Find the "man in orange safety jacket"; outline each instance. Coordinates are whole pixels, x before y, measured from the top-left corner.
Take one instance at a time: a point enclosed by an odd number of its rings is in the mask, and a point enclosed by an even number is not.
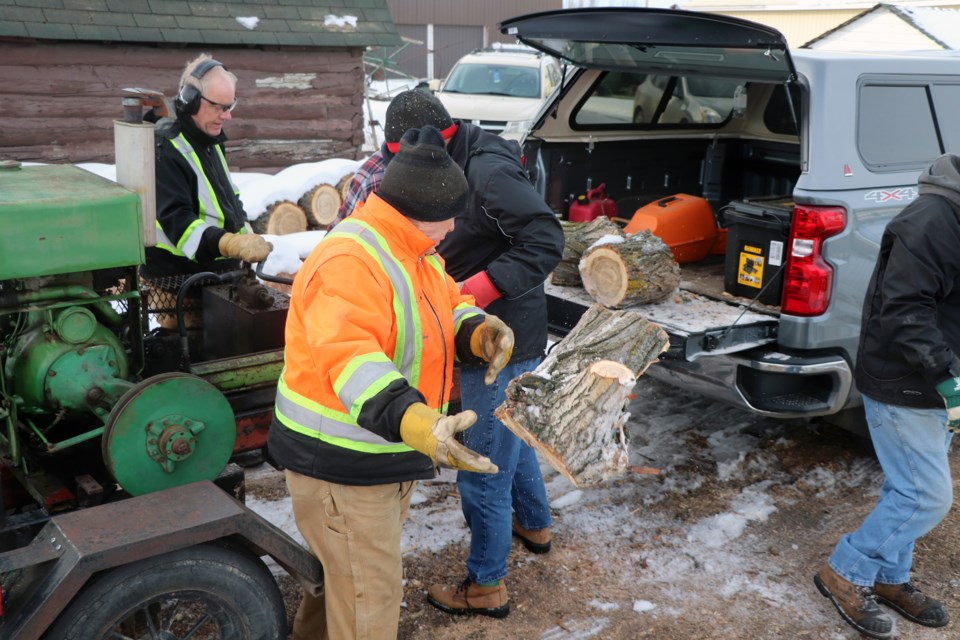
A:
[[[435,250],[467,203],[468,186],[463,173],[447,154],[441,132],[430,126],[406,132],[379,188],[352,216],[332,229],[308,257],[294,279],[286,328],[285,367],[278,384],[276,408],[268,444],[271,457],[284,468],[297,526],[325,569],[324,594],[305,594],[294,623],[294,639],[396,638],[402,596],[400,538],[415,480],[434,477],[436,465],[494,474],[498,468],[454,439],[477,419],[473,411],[445,416],[453,382],[454,356],[465,362],[488,362],[492,378],[508,363],[513,347],[513,333],[502,321],[477,307],[472,296],[461,294]]]

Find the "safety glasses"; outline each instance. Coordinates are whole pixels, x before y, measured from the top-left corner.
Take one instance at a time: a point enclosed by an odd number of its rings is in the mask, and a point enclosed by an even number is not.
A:
[[[201,94],[200,96],[203,100],[219,110],[224,113],[233,111],[237,105],[239,99],[235,99],[232,103],[228,104],[224,104],[216,102],[207,98]]]

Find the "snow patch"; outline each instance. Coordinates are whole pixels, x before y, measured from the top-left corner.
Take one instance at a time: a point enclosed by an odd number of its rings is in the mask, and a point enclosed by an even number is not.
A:
[[[236,21],[248,30],[252,30],[256,28],[261,18],[253,16],[254,17],[236,17]]]
[[[650,611],[657,607],[656,605],[648,601],[644,600],[636,600],[633,604],[633,611],[638,613],[642,613]]]

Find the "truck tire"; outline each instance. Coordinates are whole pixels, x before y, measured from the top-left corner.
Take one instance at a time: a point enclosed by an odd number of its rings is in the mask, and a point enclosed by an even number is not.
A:
[[[95,576],[61,614],[45,636],[45,640],[87,640],[113,638],[135,638],[145,640],[174,640],[187,637],[197,640],[277,640],[287,637],[286,615],[282,596],[272,575],[260,559],[242,549],[211,544],[203,544],[125,565]]]

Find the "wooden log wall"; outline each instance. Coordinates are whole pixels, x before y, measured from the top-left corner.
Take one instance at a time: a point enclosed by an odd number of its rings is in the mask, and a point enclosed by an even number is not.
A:
[[[231,168],[269,172],[295,163],[317,161],[335,157],[358,159],[364,139],[362,105],[364,80],[361,48],[275,48],[270,50],[233,48],[161,47],[112,44],[0,42],[0,159],[56,163],[114,162],[113,121],[122,117],[121,100],[125,86],[159,90],[169,97],[175,97],[184,64],[203,52],[210,53],[238,77],[238,106],[224,129],[228,136],[227,157]]]

